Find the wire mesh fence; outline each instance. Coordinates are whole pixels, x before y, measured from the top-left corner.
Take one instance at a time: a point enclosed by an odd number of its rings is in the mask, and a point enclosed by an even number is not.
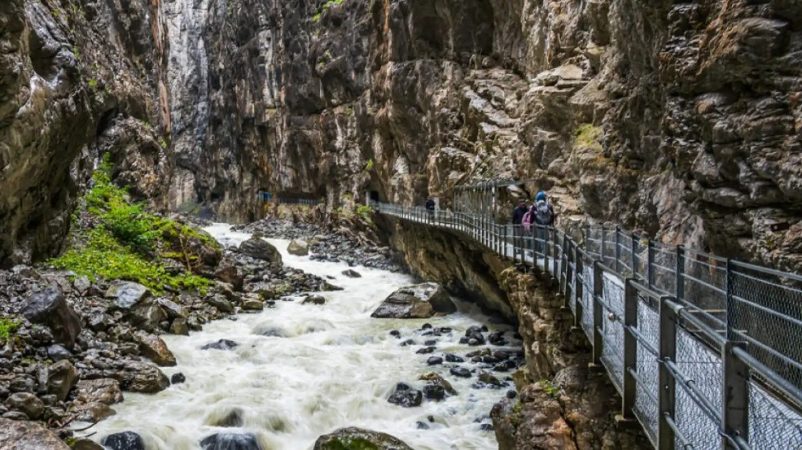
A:
[[[585,229],[582,246],[552,227],[497,224],[488,218],[463,212],[444,213],[377,203],[372,205],[381,213],[465,233],[501,256],[522,265],[543,270],[555,279],[579,326],[594,346],[594,356],[609,372],[611,380],[622,395],[623,414],[635,416],[656,447],[708,449],[728,447],[761,449],[802,448],[802,277],[757,266],[736,262],[693,250],[659,244],[616,228],[595,226]]]

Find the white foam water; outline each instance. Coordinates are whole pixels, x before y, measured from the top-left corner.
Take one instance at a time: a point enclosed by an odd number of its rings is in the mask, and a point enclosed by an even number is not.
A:
[[[476,348],[457,343],[469,326],[488,323],[489,319],[468,303],[458,302],[459,313],[423,320],[372,319],[369,314],[393,291],[414,281],[410,276],[361,267],[355,268],[363,278],[344,277],[345,264],[316,261],[286,254],[287,241],[269,240],[281,251],[285,264],[324,277],[335,277],[331,282],[345,290],[321,293],[327,299],[325,306],[283,301],[259,314],[241,314],[234,320],[221,320],[206,325],[203,331],[186,336],[163,336],[178,360],[178,366],[164,369],[167,376],[181,371],[187,380],[155,395],[126,394],[124,402],[113,407],[118,413],[93,428],[97,440],[111,433],[130,430],[141,434],[148,450],[198,450],[202,439],[217,432],[254,433],[264,450],[309,450],[319,436],[349,425],[390,433],[418,450],[467,449],[496,449],[494,432],[482,430],[493,404],[503,397],[507,389],[475,388],[476,375],[469,379],[454,377],[447,372],[453,363],[430,367],[425,363],[428,356],[415,353],[429,337],[419,336],[422,324],[454,328],[451,334],[438,337],[436,356],[446,352],[462,355]],[[432,370],[450,381],[459,394],[438,402],[425,400],[420,407],[405,408],[386,402],[398,381],[420,389],[425,383],[417,377]],[[217,224],[206,229],[224,245],[237,245],[250,235],[232,231],[229,225]],[[211,426],[234,410],[240,410],[244,423],[235,429]],[[233,340],[240,345],[232,350],[201,350],[201,346],[221,339]],[[388,333],[395,329],[400,330],[404,339],[412,337],[418,345],[402,347],[399,340]],[[505,337],[513,342],[511,327],[496,324],[491,328],[506,331]],[[418,421],[430,428],[419,429]]]

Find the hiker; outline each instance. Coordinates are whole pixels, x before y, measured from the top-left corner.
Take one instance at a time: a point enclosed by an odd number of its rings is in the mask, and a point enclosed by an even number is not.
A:
[[[523,220],[529,209],[526,200],[520,200],[515,208],[514,208],[512,217],[513,233],[514,239],[513,243],[516,253],[523,252],[524,242],[523,235],[524,237],[524,231]]]
[[[553,226],[555,215],[552,205],[549,202],[545,192],[541,191],[536,195],[534,204],[526,214],[523,219],[523,227],[528,231],[533,228],[532,233],[535,240],[535,254],[544,254],[548,250],[545,246],[546,233],[548,233],[547,227]]]
[[[553,207],[550,203],[545,192],[542,191],[537,193],[533,207],[534,211],[534,219],[537,224],[549,227],[553,225],[555,218]]]
[[[434,199],[430,198],[429,197],[425,203],[425,208],[428,212],[429,218],[430,220],[434,220],[435,216],[436,203],[435,203]]]

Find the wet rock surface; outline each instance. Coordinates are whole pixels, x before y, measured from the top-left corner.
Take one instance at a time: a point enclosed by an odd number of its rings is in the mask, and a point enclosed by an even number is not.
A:
[[[347,450],[363,448],[367,448],[381,450],[413,450],[408,445],[396,438],[388,434],[352,427],[337,430],[329,434],[319,437],[315,443],[313,450]]]
[[[443,287],[435,283],[425,283],[417,285],[404,287],[391,294],[372,314],[373,318],[429,318],[437,313],[448,314],[456,311],[456,306]]]

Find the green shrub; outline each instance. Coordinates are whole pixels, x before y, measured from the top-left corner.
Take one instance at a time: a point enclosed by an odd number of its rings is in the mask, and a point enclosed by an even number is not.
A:
[[[20,322],[16,321],[5,317],[0,319],[0,342],[7,342],[20,326]]]
[[[574,146],[600,151],[604,150],[601,143],[601,138],[603,134],[603,130],[599,127],[589,124],[583,124],[578,126],[575,132]]]
[[[84,275],[94,280],[100,277],[111,280],[120,279],[138,282],[158,292],[162,292],[166,286],[175,289],[194,289],[203,291],[212,284],[209,280],[191,273],[192,265],[198,263],[199,257],[191,252],[189,242],[195,240],[219,250],[220,246],[211,236],[179,223],[147,212],[142,204],[129,202],[126,190],[111,183],[111,166],[107,156],[93,175],[93,186],[85,196],[86,211],[99,224],[89,229],[73,229],[73,246],[61,256],[50,261],[54,267],[72,271],[79,275]],[[171,274],[164,265],[158,262],[158,255],[177,260],[186,265],[187,273]]]

